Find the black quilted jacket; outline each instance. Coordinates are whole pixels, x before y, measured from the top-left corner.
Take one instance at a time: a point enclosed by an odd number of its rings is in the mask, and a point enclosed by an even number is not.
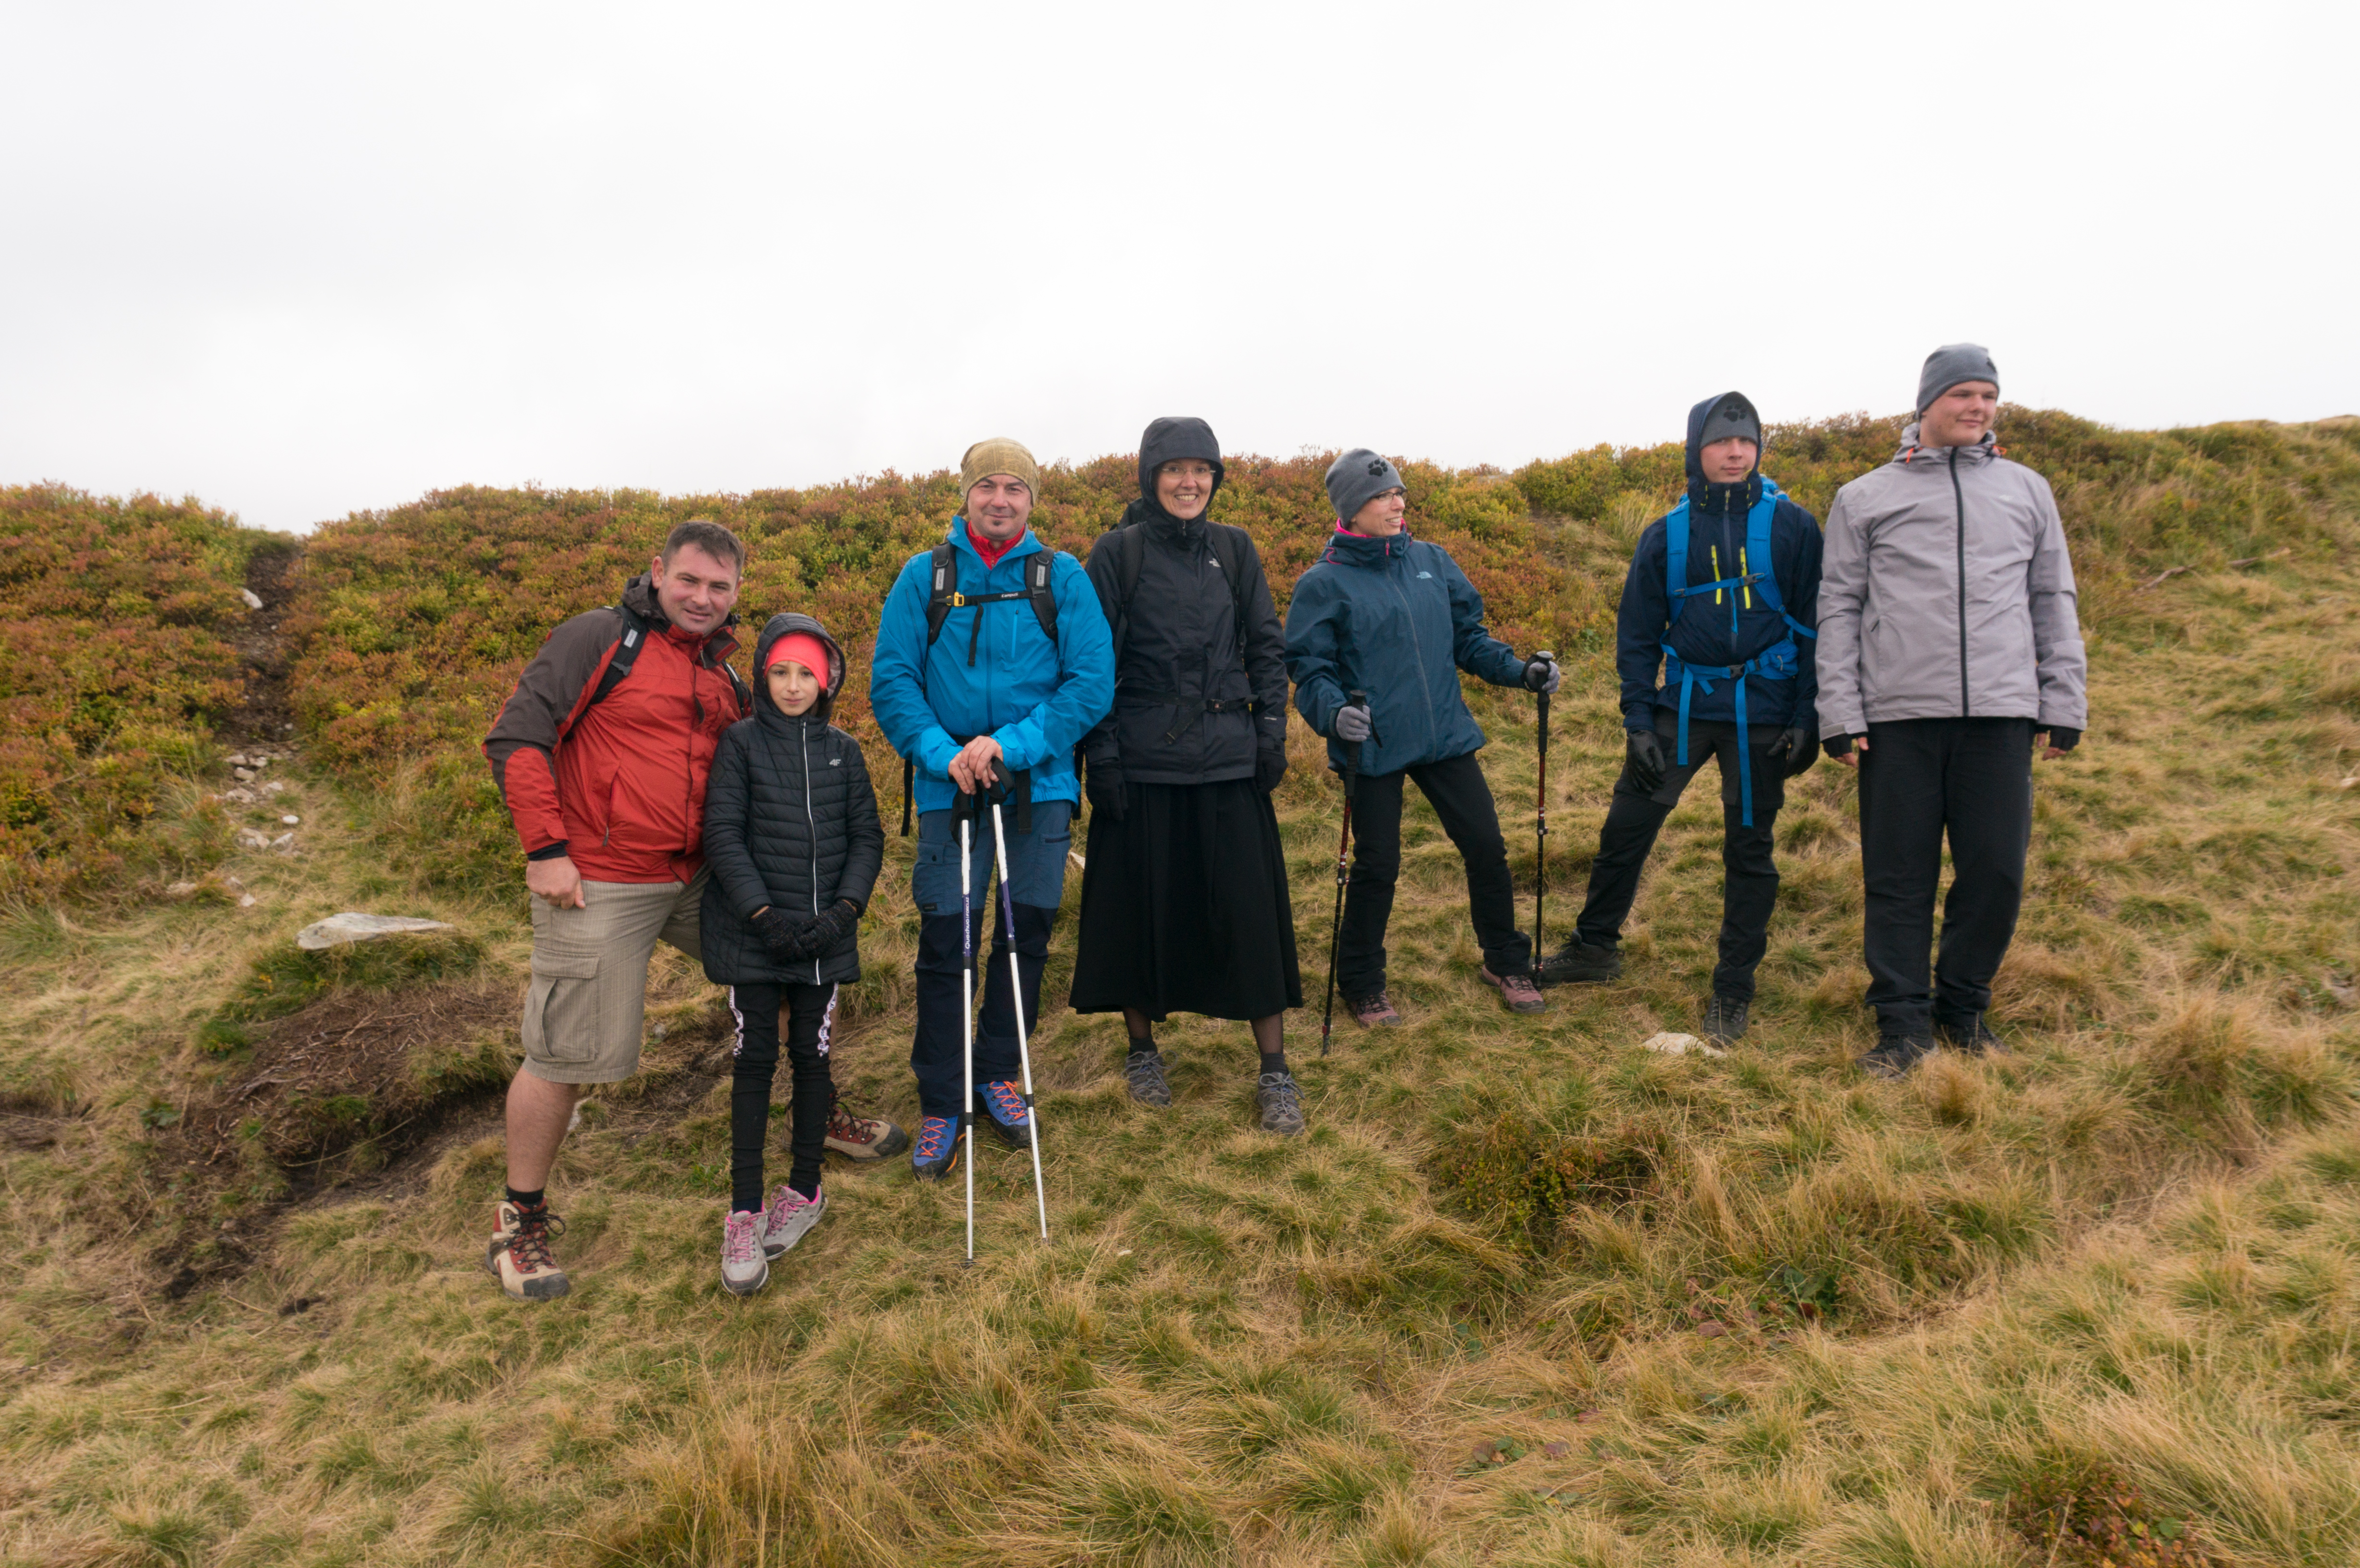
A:
[[[767,904],[805,920],[844,898],[866,908],[880,869],[884,835],[861,748],[852,737],[826,722],[847,671],[842,648],[817,620],[797,613],[771,616],[756,647],[753,714],[723,734],[713,765],[705,808],[704,850],[712,873],[701,906],[703,964],[709,980],[724,985],[850,983],[860,976],[857,932],[817,959],[790,964],[774,957],[764,946],[749,918]],[[760,671],[772,643],[791,630],[815,635],[826,644],[832,667],[826,692],[807,714],[791,718],[774,706]]]

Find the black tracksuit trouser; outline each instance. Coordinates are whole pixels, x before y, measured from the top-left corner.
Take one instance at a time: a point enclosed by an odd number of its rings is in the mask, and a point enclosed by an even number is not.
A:
[[[1665,778],[1652,793],[1643,790],[1628,760],[1612,793],[1575,935],[1581,942],[1611,948],[1618,946],[1622,927],[1634,901],[1644,864],[1667,817],[1709,757],[1718,759],[1724,811],[1722,916],[1712,987],[1714,994],[1751,1003],[1755,992],[1755,971],[1766,949],[1766,933],[1780,881],[1773,855],[1775,820],[1783,802],[1785,769],[1764,754],[1781,731],[1776,726],[1752,726],[1751,744],[1742,749],[1735,724],[1690,721],[1688,767],[1678,766],[1674,722],[1662,719],[1656,726],[1667,758]],[[1743,825],[1740,766],[1753,768],[1753,828]]]
[[[1496,975],[1524,975],[1530,969],[1531,938],[1515,927],[1513,883],[1496,806],[1475,754],[1471,753],[1382,775],[1359,774],[1353,799],[1352,858],[1337,956],[1338,985],[1349,1000],[1370,996],[1385,986],[1385,938],[1401,862],[1400,836],[1404,779],[1415,780],[1465,863],[1471,920],[1487,967]]]
[[[1992,985],[2013,935],[2021,908],[2032,816],[2031,747],[2034,720],[2019,718],[1939,718],[1871,724],[1859,773],[1864,906],[1864,961],[1872,977],[1866,998],[1885,1034],[1925,1035],[1935,1022],[1965,1025],[1989,1009]],[[1934,908],[1946,835],[1955,877],[1943,905],[1939,956],[1928,984]]]
[[[792,1075],[789,1184],[807,1199],[816,1195],[835,1092],[828,1058],[837,993],[836,985],[748,984],[731,987],[729,996],[738,1028],[731,1096],[733,1211],[750,1212],[765,1207],[765,1150],[773,1083],[782,1045],[779,1025],[782,1007],[789,1018],[783,1047]]]

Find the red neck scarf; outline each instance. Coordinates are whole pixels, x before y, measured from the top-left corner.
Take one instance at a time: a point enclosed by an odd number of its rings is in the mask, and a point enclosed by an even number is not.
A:
[[[984,537],[970,525],[967,537],[988,570],[995,567],[1025,537],[1022,532],[1005,541],[995,542]]]

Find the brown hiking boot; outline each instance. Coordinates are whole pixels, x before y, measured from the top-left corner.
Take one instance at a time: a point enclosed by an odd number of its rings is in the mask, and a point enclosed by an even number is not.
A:
[[[910,1141],[907,1133],[887,1119],[857,1117],[838,1104],[832,1110],[824,1145],[829,1150],[860,1161],[889,1158],[908,1149]]]
[[[522,1301],[544,1301],[564,1296],[570,1290],[570,1282],[552,1257],[550,1242],[563,1232],[563,1221],[543,1206],[528,1212],[504,1200],[497,1207],[498,1225],[485,1253],[485,1268],[497,1279],[507,1295]]]
[[[1347,1007],[1356,1023],[1364,1028],[1391,1027],[1399,1025],[1404,1021],[1382,988],[1371,996],[1360,998],[1346,997]]]
[[[1503,1005],[1508,1011],[1523,1014],[1546,1011],[1547,1006],[1528,973],[1497,976],[1485,966],[1478,970],[1481,979],[1500,993]]]

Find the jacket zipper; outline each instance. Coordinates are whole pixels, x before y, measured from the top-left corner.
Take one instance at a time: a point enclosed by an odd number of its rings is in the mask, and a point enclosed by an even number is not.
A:
[[[809,727],[802,725],[801,741],[807,827],[807,837],[811,857],[811,893],[814,918],[820,913],[818,892],[819,863],[817,849],[815,820],[812,810],[812,789],[808,751]],[[820,984],[820,958],[815,953],[813,963],[813,985]]]
[[[1967,570],[1964,544],[1964,514],[1963,493],[1957,468],[1957,447],[1950,448],[1950,471],[1954,492],[1957,550],[1959,639],[1961,667],[1961,718],[1972,716],[1969,685]]]
[[[1427,711],[1429,742],[1438,732],[1438,719],[1436,713],[1430,677],[1426,672],[1423,656],[1423,646],[1418,632],[1415,609],[1401,573],[1406,571],[1406,550],[1391,561],[1393,584],[1404,610],[1413,642],[1413,650],[1420,674],[1418,685]],[[1456,680],[1455,661],[1451,673]]]

